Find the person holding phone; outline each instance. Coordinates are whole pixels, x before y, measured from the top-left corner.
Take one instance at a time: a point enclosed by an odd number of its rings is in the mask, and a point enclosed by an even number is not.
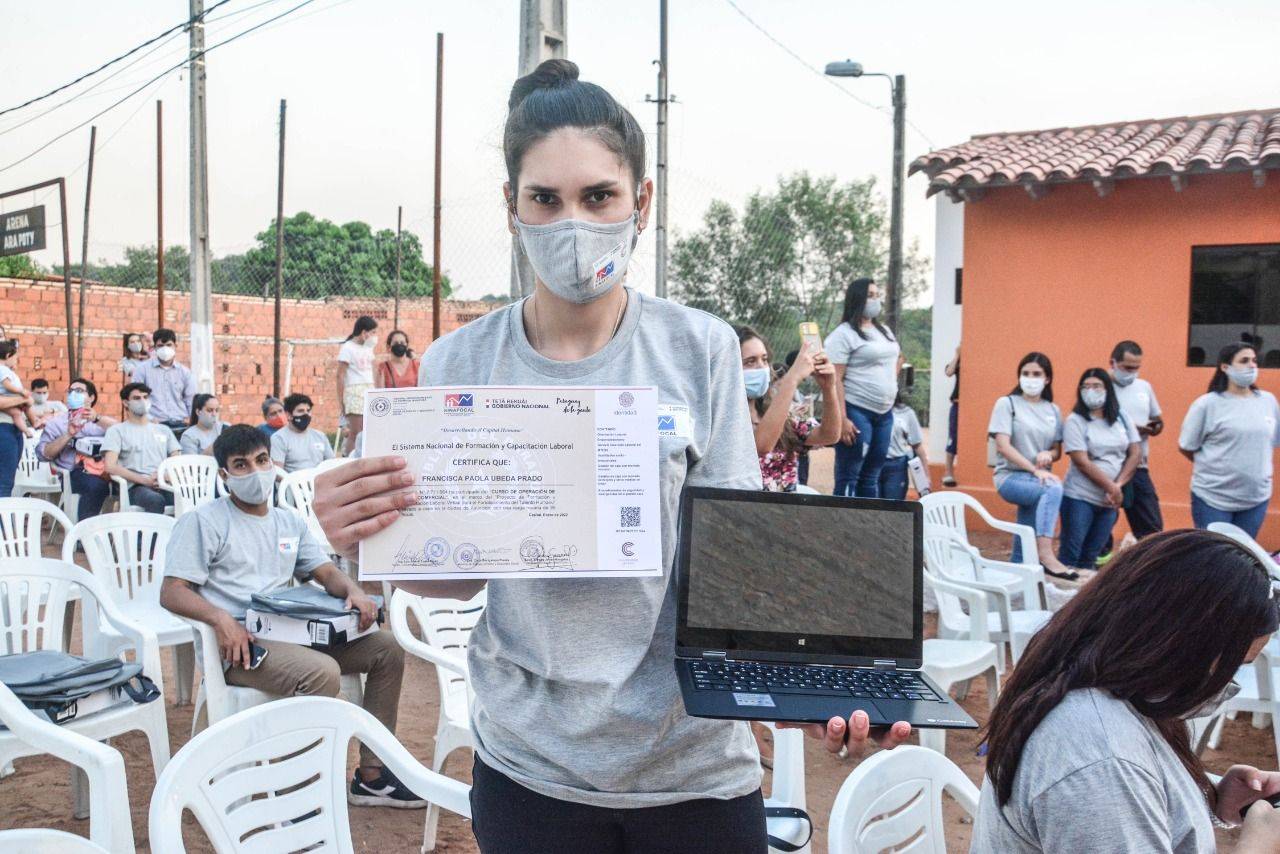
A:
[[[67,411],[55,416],[46,424],[36,449],[37,456],[50,462],[54,468],[69,473],[72,492],[78,496],[77,517],[82,520],[98,515],[105,500],[110,495],[111,483],[99,474],[87,472],[88,459],[77,453],[75,442],[81,438],[103,438],[110,427],[118,423],[116,418],[96,412],[98,393],[95,383],[79,376],[69,383],[66,399]]]
[[[553,58],[514,83],[504,132],[507,223],[534,274],[532,296],[493,312],[434,342],[422,361],[421,379],[438,385],[655,386],[660,406],[681,407],[687,414],[679,428],[659,438],[658,480],[665,575],[645,578],[492,580],[487,584],[487,606],[471,636],[467,658],[474,692],[471,724],[476,746],[471,795],[473,830],[483,853],[679,851],[685,854],[766,854],[760,759],[746,723],[686,716],[675,673],[675,589],[672,579],[679,495],[685,484],[761,489],[737,337],[726,323],[709,315],[625,286],[629,258],[649,217],[654,185],[645,175],[645,133],[632,115],[600,86],[580,81],[576,64]],[[354,559],[360,540],[386,528],[417,500],[414,475],[399,457],[366,457],[317,476],[314,510],[333,548]],[[909,737],[908,723],[872,735],[864,713],[806,728],[832,751],[859,750],[873,738],[890,747]],[[484,581],[403,582],[399,587],[423,595],[468,600],[486,585]],[[613,263],[596,264],[609,252]]]
[[[825,349],[834,365],[842,393],[839,407],[846,415],[840,439],[836,447],[834,494],[879,498],[879,478],[886,459],[893,429],[892,409],[898,392],[897,372],[901,350],[893,333],[878,320],[882,309],[880,288],[871,278],[858,278],[847,287],[841,323],[827,336]]]
[[[357,583],[334,565],[300,516],[271,504],[277,472],[271,460],[267,437],[254,426],[240,424],[222,431],[211,447],[229,494],[190,511],[176,521],[167,550],[160,599],[162,606],[180,616],[212,626],[227,668],[225,678],[228,685],[253,688],[277,696],[314,695],[337,697],[343,673],[366,674],[363,707],[393,733],[396,727],[403,674],[403,652],[390,631],[378,631],[322,650],[296,644],[255,638],[242,624],[253,595],[285,587],[292,583],[314,581],[358,613],[358,629],[365,630],[376,620],[378,606]],[[360,745],[360,762],[350,784],[349,802],[363,806],[424,807],[427,803],[405,787],[364,744]]]

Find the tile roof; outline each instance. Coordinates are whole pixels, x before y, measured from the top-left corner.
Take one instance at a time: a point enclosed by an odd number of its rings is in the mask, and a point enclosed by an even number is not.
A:
[[[1034,197],[1052,183],[1092,181],[1104,195],[1112,180],[1157,175],[1171,175],[1177,187],[1187,175],[1229,171],[1257,170],[1257,181],[1264,179],[1263,169],[1280,169],[1280,108],[1260,111],[1128,122],[1084,127],[975,136],[967,142],[925,154],[910,163],[910,174],[923,170],[930,178],[928,196],[944,190],[956,196],[967,190],[1022,183]]]

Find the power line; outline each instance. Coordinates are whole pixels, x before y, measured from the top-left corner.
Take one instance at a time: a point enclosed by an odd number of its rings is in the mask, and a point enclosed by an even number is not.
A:
[[[195,18],[189,18],[154,37],[131,49],[125,53],[112,59],[93,70],[85,73],[73,80],[50,91],[11,108],[0,110],[0,117],[52,96],[79,83],[84,80],[127,58],[138,51],[194,23]],[[205,14],[214,10],[231,0],[218,0]]]
[[[277,15],[210,46],[197,55],[185,59],[153,77],[131,92],[83,121],[49,140],[18,160],[0,168],[0,174],[30,159],[58,141],[120,105],[165,76],[187,64],[192,59],[206,55],[213,50],[232,42],[315,2],[315,0],[302,0],[304,1]]]
[[[754,20],[732,0],[726,0],[727,4],[754,28],[774,44],[806,68],[818,76],[838,91],[862,105],[890,117],[891,111],[883,106],[877,105],[858,96],[836,82],[822,70],[813,65],[766,30]],[[920,135],[931,148],[936,148],[935,143],[916,125],[908,118],[905,123]]]

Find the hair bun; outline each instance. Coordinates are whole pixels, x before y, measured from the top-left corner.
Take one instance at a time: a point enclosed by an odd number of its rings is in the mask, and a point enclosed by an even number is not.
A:
[[[579,67],[570,60],[557,58],[543,61],[529,74],[517,79],[512,88],[508,103],[509,111],[513,111],[523,100],[536,90],[561,88],[579,80]]]

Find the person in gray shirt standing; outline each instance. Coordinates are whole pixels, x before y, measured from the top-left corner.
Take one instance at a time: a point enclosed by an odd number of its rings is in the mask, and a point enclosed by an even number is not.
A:
[[[1151,535],[1120,554],[1033,638],[991,716],[986,737],[987,763],[969,854],[1038,854],[1044,852],[1210,854],[1216,850],[1213,823],[1244,824],[1236,851],[1251,854],[1280,850],[1280,814],[1264,799],[1280,793],[1280,773],[1235,764],[1215,784],[1191,746],[1187,720],[1209,715],[1239,688],[1232,681],[1237,669],[1257,656],[1280,624],[1268,568],[1239,542],[1205,531],[1183,530]]]
[[[535,276],[532,295],[434,341],[421,364],[420,381],[442,385],[651,386],[676,424],[659,432],[657,460],[635,462],[656,467],[664,575],[649,578],[495,580],[487,583],[487,605],[471,636],[467,656],[474,694],[471,723],[475,741],[471,825],[483,854],[549,854],[571,850],[607,854],[635,851],[679,851],[683,854],[766,854],[759,756],[746,723],[687,716],[675,676],[675,594],[672,578],[679,496],[685,484],[760,490],[761,481],[737,337],[722,319],[625,287],[628,262],[649,214],[653,183],[644,176],[644,132],[631,114],[599,86],[578,81],[573,62],[548,60],[514,85],[505,132],[508,222]],[[386,527],[417,500],[414,474],[396,457],[367,457],[319,475],[314,510],[331,544],[345,556],[355,556],[360,539]],[[869,738],[867,716],[858,713],[806,728],[833,752],[861,749]],[[398,584],[416,595],[468,599],[485,587],[485,581],[462,580]],[[901,721],[881,736],[886,747],[902,743],[911,727]]]
[[[1143,351],[1135,341],[1127,340],[1118,343],[1113,349],[1110,360],[1111,374],[1121,411],[1132,421],[1141,438],[1141,460],[1126,490],[1125,515],[1134,537],[1139,539],[1164,529],[1158,494],[1149,471],[1149,438],[1160,435],[1164,428],[1161,408],[1151,383],[1139,376],[1143,360]]]
[[[153,332],[154,349],[152,358],[138,366],[133,371],[132,382],[145,384],[152,389],[151,420],[166,425],[177,432],[186,428],[191,413],[196,387],[192,372],[185,366],[176,362],[176,335],[171,329],[161,328]]]
[[[1194,401],[1183,422],[1179,438],[1180,451],[1193,462],[1191,506],[1195,527],[1204,528],[1214,522],[1230,522],[1256,538],[1264,520],[1272,493],[1273,449],[1280,445],[1280,408],[1274,395],[1257,388],[1258,367],[1256,350],[1250,345],[1237,342],[1222,349],[1208,392]]]
[[[270,436],[270,449],[272,461],[287,473],[303,469],[314,468],[322,462],[334,458],[332,447],[323,433],[311,427],[313,402],[306,394],[292,394],[285,399],[284,406],[289,419],[287,425]]]

